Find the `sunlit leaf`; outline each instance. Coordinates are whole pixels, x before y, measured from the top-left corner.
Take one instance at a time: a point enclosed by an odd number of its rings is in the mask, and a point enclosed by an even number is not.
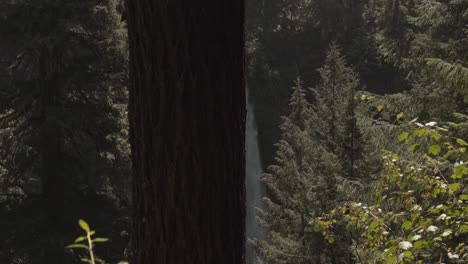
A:
[[[91,231],[90,230],[90,228],[88,224],[84,220],[80,219],[79,222],[79,226],[84,230],[87,232]]]
[[[468,143],[465,141],[459,138],[457,138],[456,141],[459,145],[464,146],[468,146]]]
[[[461,187],[461,184],[459,183],[454,183],[449,185],[449,189],[454,192],[458,191]]]
[[[414,248],[418,250],[422,249],[427,243],[426,241],[422,240],[418,241],[417,240],[414,244]]]
[[[81,244],[72,244],[65,247],[69,249],[77,248],[88,249],[88,246]]]
[[[410,151],[415,152],[420,148],[420,145],[419,144],[415,144],[410,147]]]
[[[402,227],[403,230],[407,230],[411,229],[412,225],[412,222],[408,221],[404,221],[401,227]]]
[[[398,262],[398,260],[396,256],[392,255],[393,256],[389,256],[386,261],[387,264],[394,264]]]
[[[424,128],[419,128],[414,131],[414,135],[418,136],[418,137],[422,136],[426,134],[426,129]]]
[[[397,120],[403,119],[402,118],[406,115],[402,112],[398,114],[397,113],[397,117],[396,115]]]
[[[92,242],[106,242],[110,240],[107,238],[96,238],[92,240],[94,241]]]
[[[75,243],[78,243],[83,241],[87,239],[87,237],[86,236],[82,236],[80,237],[79,237],[75,239]]]
[[[434,140],[439,141],[441,139],[441,135],[433,131],[431,134],[431,136]]]
[[[468,225],[461,225],[460,230],[465,233],[468,233]]]
[[[439,154],[441,150],[441,146],[439,145],[431,145],[428,150],[429,153],[435,156]]]
[[[445,159],[449,158],[453,153],[452,151],[447,151],[443,157]]]
[[[409,133],[407,132],[403,132],[403,133],[399,135],[398,139],[400,142],[404,141],[408,139]]]

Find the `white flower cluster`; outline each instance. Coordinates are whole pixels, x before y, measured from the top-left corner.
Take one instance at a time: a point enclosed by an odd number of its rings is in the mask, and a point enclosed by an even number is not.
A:
[[[413,247],[413,244],[411,242],[405,241],[403,241],[399,243],[399,248],[404,249],[402,250],[407,250]]]
[[[447,230],[443,232],[442,235],[444,237],[446,237],[452,234],[452,231],[451,230]]]
[[[442,214],[439,216],[438,216],[437,220],[445,220],[447,217],[448,216],[444,213]]]
[[[459,166],[464,164],[464,162],[462,161],[457,161],[459,162],[455,162],[454,165],[455,168]]]

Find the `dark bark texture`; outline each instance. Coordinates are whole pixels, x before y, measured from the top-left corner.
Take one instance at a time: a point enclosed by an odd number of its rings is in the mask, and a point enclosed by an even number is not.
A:
[[[129,113],[134,173],[133,183],[134,215],[134,264],[215,264],[244,263],[245,239],[245,150],[244,146],[245,116],[244,64],[244,4],[242,0],[130,0],[127,5],[130,51],[130,70],[131,80]]]

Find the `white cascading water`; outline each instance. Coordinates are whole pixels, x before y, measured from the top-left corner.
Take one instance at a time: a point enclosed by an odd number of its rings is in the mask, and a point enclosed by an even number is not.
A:
[[[258,136],[257,129],[252,103],[247,95],[247,111],[246,134],[246,212],[246,232],[247,240],[259,239],[263,239],[263,233],[261,228],[256,220],[257,212],[256,208],[262,208],[262,199],[264,194],[261,181],[262,169],[257,134]],[[254,264],[256,260],[261,261],[256,258],[254,250],[251,245],[247,242],[246,254],[247,260],[246,264]]]

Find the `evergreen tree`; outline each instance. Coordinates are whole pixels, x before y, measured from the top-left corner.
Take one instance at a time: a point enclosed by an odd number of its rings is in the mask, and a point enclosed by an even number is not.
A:
[[[51,197],[70,194],[72,189],[80,185],[84,185],[91,190],[98,190],[101,179],[95,176],[108,174],[112,170],[110,164],[120,155],[116,147],[115,137],[122,137],[121,133],[125,111],[126,97],[125,84],[127,63],[125,32],[119,21],[119,16],[115,10],[116,1],[109,0],[98,3],[91,1],[47,1],[41,4],[29,0],[14,1],[8,5],[6,24],[1,28],[7,37],[4,41],[16,45],[9,51],[16,55],[9,65],[10,83],[2,88],[4,103],[2,107],[3,117],[1,123],[5,133],[2,148],[4,160],[17,176],[30,172],[21,172],[25,168],[31,168],[40,181],[40,188],[35,192],[47,197]],[[98,171],[85,171],[94,166]]]
[[[314,107],[315,117],[314,133],[319,139],[323,140],[331,152],[340,157],[341,165],[343,171],[341,176],[347,178],[358,178],[362,180],[366,178],[365,149],[364,140],[361,131],[357,124],[355,109],[355,94],[359,81],[357,74],[351,68],[347,66],[337,45],[333,44],[327,54],[324,66],[319,70],[321,78],[320,84],[313,90],[315,101]]]
[[[111,218],[121,215],[113,201],[127,203],[129,176],[129,154],[126,136],[126,109],[127,97],[125,89],[127,56],[125,30],[116,11],[117,0],[94,1],[20,0],[16,1],[2,1],[0,33],[3,37],[0,41],[6,50],[1,59],[2,85],[0,85],[1,102],[0,134],[1,138],[0,165],[7,171],[0,179],[3,191],[0,201],[8,210],[3,211],[2,221],[17,217],[31,220],[18,222],[13,229],[12,222],[2,223],[1,239],[17,250],[14,254],[0,250],[1,262],[13,263],[31,258],[37,263],[64,263],[64,246],[78,217],[86,217],[90,222],[100,215],[110,229]],[[98,213],[92,211],[97,209],[88,204],[102,204],[106,204],[106,208]],[[31,235],[40,238],[29,243]]]
[[[364,76],[363,80],[369,87],[379,90],[389,85],[383,77],[381,72],[377,72],[375,68],[381,68],[378,62],[374,38],[369,29],[369,25],[363,13],[369,0],[310,0],[273,0],[269,1],[253,0],[248,2],[247,30],[249,87],[255,100],[259,132],[264,136],[259,138],[260,147],[264,164],[274,162],[274,149],[273,145],[280,137],[280,132],[278,128],[282,121],[280,117],[287,114],[290,85],[299,74],[306,83],[314,85],[319,81],[319,76],[315,70],[323,65],[326,52],[330,41],[335,41],[343,47],[343,52],[360,74]]]
[[[270,173],[264,175],[264,181],[272,196],[266,199],[266,209],[260,213],[260,220],[271,240],[256,242],[257,250],[271,263],[351,263],[353,259],[349,249],[349,238],[345,235],[332,247],[325,247],[324,238],[313,231],[305,219],[311,216],[318,216],[328,211],[341,199],[349,198],[349,181],[368,181],[364,141],[357,123],[355,111],[355,90],[359,82],[355,73],[347,66],[336,45],[332,45],[327,55],[325,64],[320,70],[321,82],[313,92],[315,105],[311,106],[307,101],[305,93],[299,80],[296,83],[290,101],[290,114],[283,118],[281,139],[277,145],[276,164],[269,167]]]
[[[311,106],[307,103],[305,92],[299,80],[297,80],[290,101],[290,115],[284,118],[281,127],[282,137],[277,145],[276,164],[269,167],[270,173],[264,175],[264,180],[272,198],[265,198],[266,209],[260,212],[260,221],[268,235],[268,240],[255,242],[259,255],[264,256],[268,263],[321,263],[325,255],[321,246],[323,242],[319,234],[314,233],[306,219],[312,216],[317,216],[329,209],[336,197],[336,187],[337,167],[336,156],[331,153],[318,141],[314,140],[311,134],[312,116]]]

